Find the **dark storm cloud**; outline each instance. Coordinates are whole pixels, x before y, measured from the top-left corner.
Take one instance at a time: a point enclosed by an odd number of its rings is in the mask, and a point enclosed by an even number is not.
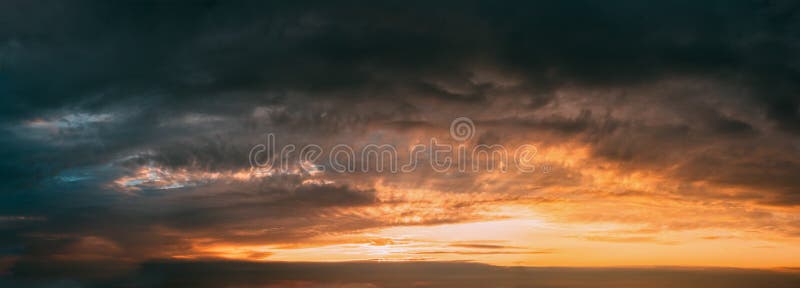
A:
[[[222,126],[214,125],[213,131],[185,131],[186,127],[164,125],[196,112],[228,120],[232,127],[250,127],[250,136],[262,126],[239,125],[255,106],[287,103],[292,109],[271,126],[292,124],[292,115],[307,114],[295,127],[314,127],[316,122],[330,122],[333,116],[364,113],[336,105],[326,121],[313,120],[321,114],[291,103],[373,98],[386,99],[375,103],[389,112],[405,106],[405,114],[378,113],[350,119],[338,118],[346,128],[368,121],[413,121],[428,114],[418,106],[438,101],[484,103],[509,91],[498,84],[470,82],[476,68],[500,69],[522,79],[512,99],[539,107],[553,100],[552,90],[567,85],[613,87],[687,75],[737,83],[781,127],[792,130],[799,117],[794,74],[797,18],[791,5],[780,2],[681,2],[647,5],[631,1],[610,6],[590,1],[495,4],[479,2],[430,4],[389,2],[375,5],[317,3],[313,5],[242,2],[151,3],[138,1],[118,4],[95,2],[45,4],[34,0],[7,3],[0,32],[5,125],[59,113],[63,108],[109,114],[118,119],[94,140],[104,146],[101,154],[117,154],[137,149],[162,147],[154,139],[218,133]],[[702,120],[709,129],[732,135],[753,132],[751,124],[719,114],[713,107],[690,113],[712,115]],[[572,131],[586,124],[544,121],[540,127]],[[166,149],[161,160],[178,164],[189,160]],[[226,154],[194,154],[212,163]],[[74,158],[97,157],[77,149],[68,151]],[[679,110],[691,108],[675,104]]]
[[[26,259],[45,259],[49,256],[58,255],[80,258],[95,253],[109,258],[136,259],[167,253],[185,246],[194,238],[214,239],[242,243],[289,243],[300,240],[310,240],[322,226],[329,232],[355,230],[378,225],[377,220],[354,216],[344,219],[327,217],[339,209],[369,205],[376,202],[372,191],[357,191],[344,186],[301,185],[298,179],[271,179],[254,183],[240,183],[214,184],[194,189],[188,188],[161,195],[155,194],[144,197],[115,197],[111,194],[95,193],[84,193],[75,196],[95,199],[91,201],[51,199],[38,205],[48,205],[47,209],[27,208],[19,213],[35,213],[36,219],[13,219],[6,225],[3,244],[12,247],[21,241],[25,245],[20,254]],[[62,188],[62,193],[77,193],[81,190],[67,190]],[[181,232],[177,234],[163,233],[164,229]],[[249,231],[246,235],[237,236],[235,231]],[[98,191],[102,188],[81,187]],[[104,252],[103,248],[114,248]]]
[[[797,121],[796,53],[798,20],[792,4],[779,1],[697,2],[688,1],[654,4],[625,1],[610,5],[593,1],[520,3],[444,2],[430,4],[390,2],[373,5],[318,3],[314,5],[261,3],[225,3],[212,1],[185,3],[151,3],[138,1],[116,4],[99,2],[53,3],[22,1],[5,4],[2,30],[5,107],[4,115],[13,119],[35,115],[36,111],[72,106],[98,109],[132,97],[155,98],[161,109],[230,111],[239,113],[242,105],[252,105],[254,101],[282,101],[281,96],[270,97],[259,92],[297,90],[348,98],[374,96],[371,92],[403,91],[441,99],[485,101],[492,85],[475,85],[466,91],[452,92],[435,83],[469,73],[469,65],[486,65],[519,72],[531,87],[544,91],[568,84],[608,86],[643,82],[678,74],[718,78],[740,82],[781,126],[790,130]]]

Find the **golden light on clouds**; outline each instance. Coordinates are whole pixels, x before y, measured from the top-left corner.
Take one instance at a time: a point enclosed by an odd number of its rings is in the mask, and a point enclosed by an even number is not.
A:
[[[298,242],[261,245],[229,243],[224,237],[193,246],[190,254],[172,255],[178,258],[218,258],[263,261],[472,261],[504,266],[634,266],[645,265],[668,266],[724,266],[769,268],[795,265],[800,242],[788,231],[777,229],[780,223],[791,223],[796,212],[793,208],[772,207],[735,200],[739,190],[715,186],[709,183],[685,183],[671,178],[671,169],[626,171],[626,167],[592,157],[590,148],[574,145],[540,150],[541,159],[553,167],[552,174],[533,174],[487,172],[471,175],[466,186],[451,187],[438,185],[436,178],[410,185],[389,176],[373,178],[375,202],[369,205],[331,210],[325,213],[338,219],[357,218],[373,221],[375,226],[339,233],[322,233]],[[729,194],[731,200],[722,199],[708,200],[703,193]],[[547,177],[566,177],[568,181],[547,183]],[[345,179],[356,186],[361,180]],[[454,194],[449,189],[465,191]]]

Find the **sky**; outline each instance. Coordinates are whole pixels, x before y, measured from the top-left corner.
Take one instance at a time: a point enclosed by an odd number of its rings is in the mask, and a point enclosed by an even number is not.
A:
[[[22,1],[0,2],[0,287],[486,287],[587,287],[598,284],[617,287],[758,287],[767,281],[774,287],[800,286],[800,32],[800,4],[790,1],[425,1]],[[452,149],[441,155],[432,152],[439,146]]]

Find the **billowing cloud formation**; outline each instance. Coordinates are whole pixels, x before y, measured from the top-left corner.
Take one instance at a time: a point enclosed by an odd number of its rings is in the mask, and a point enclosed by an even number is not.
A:
[[[420,3],[274,3],[252,2],[130,3],[13,1],[0,4],[0,213],[0,254],[4,275],[35,277],[37,269],[57,272],[81,261],[129,272],[153,259],[169,258],[196,261],[212,259],[307,261],[336,260],[467,260],[504,265],[664,265],[764,267],[796,266],[800,245],[800,128],[799,7],[790,1],[671,2],[665,3],[570,1],[527,3],[454,2]],[[411,146],[436,138],[451,144],[447,126],[455,117],[470,117],[478,130],[465,144],[536,145],[537,172],[437,171],[427,166],[408,173],[337,173],[323,163],[324,170],[311,171],[296,161],[286,173],[261,174],[252,172],[249,151],[272,132],[281,145],[395,145],[406,160]],[[104,269],[87,264],[86,275]]]

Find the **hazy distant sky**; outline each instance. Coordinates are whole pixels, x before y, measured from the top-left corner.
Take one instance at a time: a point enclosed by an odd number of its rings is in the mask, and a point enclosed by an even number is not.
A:
[[[581,287],[598,283],[610,287],[728,287],[799,287],[800,248],[800,5],[793,1],[273,1],[11,1],[0,2],[0,286],[87,287],[198,287],[472,287]],[[369,144],[390,144],[408,158],[412,146],[435,138],[449,145],[535,146],[537,171],[438,171],[427,165],[410,172],[335,172],[324,162],[318,172],[296,161],[281,173],[254,173],[249,152],[271,132],[280,144],[362,147]],[[474,136],[459,142],[449,133],[452,120],[463,116],[474,122]],[[698,269],[685,267],[723,267],[747,269]]]

